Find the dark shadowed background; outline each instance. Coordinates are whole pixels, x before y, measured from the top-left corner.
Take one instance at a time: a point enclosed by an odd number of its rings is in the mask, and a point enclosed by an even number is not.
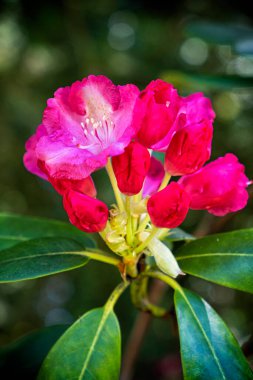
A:
[[[118,84],[136,83],[142,90],[151,79],[161,78],[173,83],[179,90],[181,95],[201,90],[212,99],[216,115],[212,159],[231,151],[246,165],[247,176],[253,178],[253,40],[252,9],[250,1],[212,0],[165,1],[123,0],[118,2],[110,0],[91,1],[71,0],[61,1],[39,0],[35,2],[16,0],[0,1],[0,131],[0,211],[68,220],[61,205],[61,200],[48,184],[25,171],[22,162],[25,141],[33,133],[40,122],[46,101],[58,87],[67,85],[90,74],[104,74]],[[116,270],[105,265],[90,263],[85,268],[35,281],[30,281],[0,286],[0,345],[5,344],[34,329],[55,324],[70,323],[88,309],[103,305],[114,285],[121,280]],[[151,325],[142,347],[134,379],[144,380],[153,379],[181,379],[178,338],[175,326],[168,321],[155,320]],[[186,277],[184,282],[207,299],[223,316],[242,345],[250,338],[253,332],[252,296],[196,279]],[[184,223],[184,228],[199,235],[253,226],[252,201],[247,208],[238,214],[222,218],[215,218],[201,212],[192,212]],[[120,301],[117,309],[123,332],[123,346],[126,341],[137,313],[130,304],[129,295],[125,294]],[[112,201],[105,172],[101,170],[94,174],[99,197],[108,203]],[[165,296],[164,305],[171,305],[171,293]],[[253,349],[248,347],[249,355]]]

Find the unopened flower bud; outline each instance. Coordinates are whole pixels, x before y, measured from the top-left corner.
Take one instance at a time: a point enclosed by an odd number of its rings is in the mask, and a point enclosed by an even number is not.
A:
[[[191,197],[190,208],[193,209],[206,209],[208,212],[217,216],[222,216],[228,213],[237,211],[245,207],[247,203],[249,195],[246,189],[250,182],[245,173],[245,167],[240,163],[235,155],[231,154],[226,154],[225,156],[219,158],[203,167],[195,173],[184,176],[179,180],[180,184]]]
[[[63,200],[63,204],[66,211],[69,217],[70,222],[78,228],[83,231],[91,233],[101,231],[105,228],[108,218],[109,212],[107,206],[101,201],[97,199],[92,198],[79,192],[72,190],[70,190],[64,194]]]
[[[91,197],[94,198],[96,197],[96,189],[93,181],[90,175],[89,177],[79,180],[61,179],[49,178],[50,183],[51,183],[57,192],[62,195],[66,192],[71,189]]]
[[[150,251],[154,257],[157,265],[160,270],[166,274],[174,278],[178,276],[179,274],[184,275],[184,274],[179,267],[177,262],[174,256],[168,247],[158,239],[154,238],[148,245],[148,247]]]
[[[112,157],[112,163],[114,172],[117,180],[118,186],[121,192],[127,195],[133,195],[139,193],[142,188],[144,180],[146,176],[149,169],[150,163],[150,155],[147,148],[136,142],[132,142],[125,148],[125,152],[117,156]]]
[[[187,125],[176,132],[171,141],[166,152],[165,161],[165,168],[167,172],[174,176],[179,176],[192,173],[196,171],[203,166],[204,163],[210,158],[213,129],[211,122],[207,120],[200,123],[187,126]]]
[[[138,141],[145,146],[154,150],[165,151],[172,137],[176,127],[175,122],[180,104],[180,98],[175,88],[171,84],[159,79],[150,82],[148,86],[141,92],[136,102],[133,115],[133,124],[136,130],[139,130],[137,136]]]
[[[156,227],[165,228],[174,228],[181,224],[185,218],[189,209],[190,197],[181,185],[176,182],[172,182],[162,190],[152,195],[148,201],[147,206],[148,212],[150,216],[152,222]]]

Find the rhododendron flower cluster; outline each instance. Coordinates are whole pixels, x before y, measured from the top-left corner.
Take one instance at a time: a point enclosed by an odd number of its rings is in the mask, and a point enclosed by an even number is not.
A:
[[[36,132],[27,142],[24,163],[29,171],[49,181],[56,190],[63,198],[63,204],[71,223],[81,230],[87,232],[99,232],[106,243],[115,253],[124,257],[126,263],[136,263],[141,254],[153,255],[159,268],[175,278],[181,271],[170,251],[161,241],[169,230],[180,225],[186,217],[189,209],[206,210],[210,213],[219,216],[242,209],[247,204],[248,196],[246,188],[250,182],[244,172],[244,167],[238,160],[236,156],[230,153],[207,164],[210,158],[215,114],[210,101],[200,92],[182,98],[172,85],[160,79],[153,81],[141,92],[133,83],[121,86],[113,84],[107,77],[90,75],[82,80],[56,91],[53,98],[49,99],[40,124]],[[106,168],[115,196],[116,204],[108,205],[96,198],[97,192],[91,176],[95,170]],[[163,162],[154,157],[155,151],[165,155]],[[180,176],[180,179],[169,182],[172,176]],[[134,276],[134,272],[129,269],[128,274]]]

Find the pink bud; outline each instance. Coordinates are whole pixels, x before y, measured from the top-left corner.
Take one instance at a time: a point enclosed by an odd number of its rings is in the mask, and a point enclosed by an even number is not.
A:
[[[150,155],[147,149],[140,144],[136,142],[131,142],[125,149],[124,153],[117,156],[112,157],[112,163],[114,172],[117,180],[118,186],[121,192],[127,195],[133,195],[139,193],[142,188],[144,180],[149,169],[150,163]]]
[[[63,199],[63,204],[66,211],[69,217],[70,222],[74,225],[81,230],[89,233],[102,231],[105,227],[108,219],[109,213],[107,206],[104,203],[97,199],[92,198],[79,192],[73,190],[69,190],[64,194]]]
[[[156,192],[157,192],[164,177],[165,173],[163,165],[159,160],[154,157],[151,157],[150,166],[144,183],[143,192],[143,198]]]
[[[163,228],[174,228],[181,224],[185,218],[187,214],[189,208],[190,202],[190,198],[182,186],[181,186],[176,182],[172,182],[166,187],[162,190],[155,194],[150,197],[147,204],[147,208],[152,222],[156,227]]]
[[[190,208],[198,210],[201,209],[206,209],[208,212],[217,216],[223,216],[230,212],[238,211],[246,206],[248,198],[248,194],[246,188],[249,184],[249,180],[244,173],[245,168],[238,160],[236,156],[232,154],[227,154],[223,157],[221,157],[207,165],[193,174],[182,177],[179,182],[189,194],[191,198]]]
[[[211,144],[213,132],[212,124],[215,116],[210,100],[204,97],[202,93],[196,93],[181,99],[180,108],[178,112],[176,131],[167,149],[165,163],[165,169],[172,175],[181,175],[193,173],[199,169],[210,158],[211,150]]]
[[[64,195],[64,193],[71,189],[77,191],[90,197],[95,198],[96,196],[96,189],[93,181],[90,175],[89,177],[82,179],[84,180],[79,180],[61,179],[49,178],[50,183],[52,184],[55,189],[59,194]]]
[[[180,129],[176,132],[171,141],[166,152],[165,161],[165,170],[173,176],[179,176],[192,173],[201,168],[210,157],[211,151],[211,144],[213,132],[212,124],[207,119],[198,124],[193,124]]]
[[[172,137],[175,127],[174,123],[176,119],[177,113],[180,103],[180,97],[179,97],[176,89],[174,89],[172,85],[159,79],[151,82],[141,93],[138,98],[134,109],[133,124],[136,130],[139,130],[137,137],[139,142],[148,148],[161,151],[166,150],[167,147]]]

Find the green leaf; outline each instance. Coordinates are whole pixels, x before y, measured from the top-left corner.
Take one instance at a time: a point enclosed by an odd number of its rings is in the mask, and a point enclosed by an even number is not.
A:
[[[88,262],[88,258],[85,256],[83,247],[77,242],[73,240],[64,238],[42,238],[28,241],[14,246],[8,249],[0,251],[0,282],[9,282],[32,279],[49,275],[55,273],[67,271],[84,265]]]
[[[194,236],[190,234],[179,228],[173,228],[175,229],[171,229],[165,239],[171,242],[180,241],[187,241],[194,240],[195,238]]]
[[[0,214],[0,250],[13,246],[21,242],[41,237],[65,237],[73,239],[79,242],[84,247],[95,247],[96,245],[94,239],[89,235],[79,230],[70,224],[54,220],[40,218],[36,218],[9,214]]]
[[[253,86],[253,78],[247,78],[231,75],[213,75],[197,74],[177,71],[175,70],[170,70],[162,73],[162,79],[171,83],[185,93],[189,93],[195,91],[205,91],[230,90],[236,88],[247,88]]]
[[[120,330],[117,318],[112,310],[106,307],[92,310],[88,312],[74,323],[57,342],[49,353],[43,365],[39,375],[38,380],[64,380],[68,379],[75,380],[119,380],[120,360],[121,355],[120,351],[121,341]]]
[[[232,288],[248,292],[253,293],[253,229],[246,229],[236,231],[208,236],[191,242],[182,246],[175,254],[177,260],[181,269],[186,273]]]
[[[51,326],[31,333],[0,349],[0,374],[8,373],[8,378],[18,379],[23,378],[27,380],[34,380],[45,357],[53,345],[66,330],[67,326],[62,326]]]
[[[248,380],[253,379],[253,374],[236,340],[224,322],[211,307],[200,297],[186,289],[175,290],[175,304],[180,336],[181,354],[184,376],[185,380]]]
[[[245,38],[249,38],[253,36],[253,28],[245,25],[232,23],[225,23],[202,21],[196,21],[188,24],[185,31],[191,35],[196,36],[207,41],[211,43],[227,45],[233,45],[238,39]]]

